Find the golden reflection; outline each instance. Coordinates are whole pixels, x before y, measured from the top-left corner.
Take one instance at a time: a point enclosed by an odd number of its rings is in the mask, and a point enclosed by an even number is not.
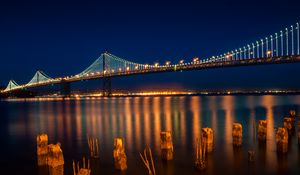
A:
[[[56,131],[54,121],[54,113],[52,112],[50,112],[48,116],[47,117],[47,125],[48,133],[52,135],[56,133]],[[53,106],[50,107],[51,111],[53,111],[56,109],[51,107]]]
[[[125,130],[124,125],[125,119],[126,121],[126,116],[124,116],[124,98],[119,98],[118,101],[118,107],[116,109],[120,109],[117,112],[117,117],[116,115],[118,123],[117,127],[115,131],[118,131],[118,137],[123,135]],[[108,102],[106,103],[110,103],[109,99],[105,100]],[[114,109],[110,109],[113,110],[114,110]]]
[[[124,117],[126,125],[126,143],[125,143],[128,150],[131,151],[132,149],[133,144],[131,143],[133,143],[132,134],[132,121],[131,104],[131,97],[126,97],[125,100],[125,115]]]
[[[275,140],[274,121],[273,111],[272,107],[274,106],[275,100],[274,96],[263,96],[262,99],[263,106],[265,106],[267,110],[266,112],[267,128],[267,132],[266,151],[266,161],[267,159],[266,165],[267,169],[272,172],[276,171],[275,167],[279,166],[277,165],[276,146]]]
[[[171,112],[171,97],[165,97],[164,100],[164,109],[165,119],[165,123],[164,130],[167,131],[172,131],[172,123],[171,119],[172,121],[171,117],[172,113]]]
[[[98,137],[99,139],[99,136],[101,133],[102,124],[101,119],[101,109],[102,109],[100,105],[100,101],[98,100],[99,99],[95,100],[96,107],[95,114],[96,118],[97,134],[96,132],[95,137]]]
[[[85,108],[86,113],[85,117],[86,123],[85,121],[86,134],[89,135],[93,135],[92,130],[93,126],[91,122],[92,113],[91,109],[92,110],[91,104],[91,100],[89,100],[86,102],[87,104]]]
[[[200,115],[201,107],[200,97],[196,96],[192,96],[194,97],[191,97],[190,109],[192,113],[193,119],[192,125],[193,131],[193,145],[194,149],[196,145],[196,139],[199,138],[200,138],[201,124],[201,119]]]
[[[222,105],[225,111],[224,136],[225,143],[224,146],[226,154],[227,154],[226,157],[231,163],[233,160],[233,154],[232,135],[232,128],[233,124],[235,121],[233,112],[234,108],[234,97],[232,96],[226,96],[222,97]]]
[[[108,134],[112,132],[114,134],[116,130],[116,122],[113,121],[116,121],[116,117],[113,112],[110,116],[109,113],[111,112],[107,109],[109,108],[107,104],[107,100],[106,99],[102,99],[104,100],[101,100],[102,105],[101,106],[103,109],[102,117],[103,121],[102,123],[103,125],[103,132],[102,137],[103,135],[103,140],[109,140],[109,137],[114,136],[116,135],[114,135]],[[113,107],[112,107],[112,108],[116,109]],[[113,104],[115,104],[114,102]]]
[[[52,107],[52,103],[48,102],[50,103],[47,103],[45,106],[43,103],[39,103],[39,116],[43,116],[46,110],[47,112],[52,110],[51,107]],[[46,132],[45,131],[47,130],[46,126],[45,117],[40,117],[38,118],[39,120],[39,127],[40,131]]]
[[[179,130],[180,132],[181,142],[180,142],[184,148],[186,145],[185,146],[186,142],[186,124],[185,107],[185,101],[186,97],[183,96],[179,98],[179,112],[180,122],[178,123],[180,130]]]
[[[250,145],[250,147],[254,149],[254,144],[256,141],[256,134],[254,128],[258,127],[256,125],[257,122],[255,120],[255,110],[252,108],[251,107],[250,115],[248,123],[249,123],[248,126],[248,132],[249,136],[248,138],[248,142]]]
[[[209,106],[211,110],[211,118],[212,116],[211,120],[212,126],[211,126],[213,130],[214,136],[216,139],[218,136],[217,120],[217,115],[218,109],[216,103],[217,105],[217,100],[218,100],[216,96],[211,96],[211,98],[209,100]],[[210,127],[209,125],[208,127]]]
[[[111,129],[114,134],[118,131],[117,124],[118,119],[117,118],[117,113],[119,114],[121,112],[119,108],[118,109],[118,104],[116,103],[118,103],[117,99],[112,99],[111,101],[110,110],[107,109],[107,105],[105,104],[104,112],[102,114],[102,118],[103,118],[107,121],[108,119],[106,118],[110,118],[109,115],[108,111],[110,111],[111,117],[111,126],[109,128]],[[104,129],[103,133],[107,133],[107,129],[108,128],[103,128],[106,129],[105,131]],[[118,135],[114,135],[114,137],[121,137]],[[109,125],[105,126],[106,127],[108,127],[108,126]],[[104,134],[106,137],[108,136]],[[101,101],[102,103],[104,102],[102,101]]]
[[[135,125],[135,144],[136,144],[138,149],[140,150],[142,149],[141,142],[142,141],[141,138],[141,117],[140,106],[141,108],[140,103],[140,97],[135,97],[134,100],[134,109]]]
[[[161,106],[160,102],[160,98],[162,97],[154,97],[153,100],[153,110],[154,124],[153,122],[154,126],[154,138],[155,144],[154,142],[155,151],[158,151],[160,147],[160,132],[161,130],[160,125],[161,127],[160,120],[161,122],[160,117],[160,109],[161,111],[160,106]],[[165,98],[169,98],[171,97],[167,97]]]
[[[96,112],[97,106],[95,105],[97,105],[94,99],[92,99],[91,102],[91,111],[90,109],[91,114],[87,117],[92,119],[90,121],[90,123],[91,121],[90,126],[92,126],[92,131],[91,131],[93,136],[96,136],[97,134],[97,127],[98,129],[97,125],[97,121],[96,117],[97,118]]]
[[[82,122],[81,117],[82,119],[81,110],[81,102],[80,100],[76,100],[75,103],[75,115],[76,127],[75,127],[77,139],[80,140],[82,140]],[[82,147],[82,143],[80,142],[77,143],[80,148]]]
[[[150,145],[151,143],[150,137],[151,132],[150,121],[150,108],[149,110],[150,102],[150,97],[147,97],[143,99],[143,106],[144,118],[143,116],[144,120],[144,130],[145,134],[144,132],[145,138],[144,138],[145,140],[144,141],[145,145]]]
[[[56,116],[54,116],[55,123],[54,127],[56,125],[58,129],[58,134],[57,132],[58,138],[58,140],[62,140],[64,138],[63,133],[64,135],[64,124],[63,117],[64,119],[63,105],[63,101],[57,101],[56,106]],[[52,122],[51,124],[53,124]]]
[[[72,127],[71,118],[71,112],[70,105],[71,105],[69,100],[67,101],[65,101],[66,110],[65,111],[65,122],[64,122],[66,129],[66,133],[68,141],[69,144],[71,139],[72,134],[72,130],[71,125]]]

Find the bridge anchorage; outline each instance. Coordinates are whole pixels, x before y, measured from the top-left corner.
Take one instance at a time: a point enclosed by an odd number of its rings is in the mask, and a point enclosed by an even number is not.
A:
[[[61,85],[61,95],[66,96],[70,96],[71,92],[71,83],[84,80],[102,79],[103,84],[102,89],[102,96],[112,96],[112,78],[115,77],[128,76],[140,74],[159,73],[186,70],[196,70],[231,67],[244,66],[250,66],[274,64],[295,63],[300,61],[299,27],[299,23],[296,24],[289,27],[274,34],[245,45],[245,46],[229,51],[217,56],[213,56],[205,59],[194,58],[189,61],[185,62],[182,60],[177,63],[172,63],[168,61],[164,64],[160,65],[159,63],[149,64],[141,64],[124,59],[107,52],[102,53],[92,64],[79,74],[63,77],[51,78],[41,71],[37,71],[31,80],[26,84],[17,84],[14,80],[10,80],[6,88],[0,92],[2,94],[12,94],[20,91],[21,90],[27,90],[31,88],[39,87],[57,84]]]

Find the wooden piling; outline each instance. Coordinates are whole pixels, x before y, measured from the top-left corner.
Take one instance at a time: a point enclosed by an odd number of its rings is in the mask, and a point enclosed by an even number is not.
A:
[[[39,134],[36,139],[37,143],[37,154],[38,166],[43,166],[47,165],[48,148],[48,135],[46,134]]]
[[[213,136],[213,132],[212,128],[202,128],[202,132],[203,144],[207,145],[206,146],[207,153],[209,153],[213,151],[213,141],[214,137]]]
[[[200,139],[196,139],[196,151],[195,156],[196,154],[195,161],[195,165],[196,169],[200,170],[198,171],[202,171],[206,170],[207,166],[206,155],[206,145],[208,145],[203,142],[203,138],[201,135]]]
[[[146,147],[144,150],[143,154],[140,153],[140,156],[142,160],[148,171],[148,174],[151,175],[156,175],[156,173],[153,159],[152,152],[150,147]],[[149,156],[150,160],[148,158]]]
[[[91,173],[90,165],[90,161],[89,159],[87,160],[88,164],[88,167],[85,167],[86,163],[85,157],[83,157],[83,166],[84,167],[80,168],[80,164],[81,163],[77,162],[77,173],[76,170],[75,163],[73,159],[73,174],[76,175],[90,175]]]
[[[234,123],[233,126],[232,130],[233,144],[235,146],[241,146],[242,144],[242,124],[238,123]]]
[[[115,138],[114,141],[114,148],[113,152],[115,168],[122,171],[127,169],[127,159],[125,151],[125,147],[123,138]]]
[[[49,169],[49,174],[52,175],[63,175],[64,173],[64,159],[62,149],[61,149],[59,144],[51,144],[49,145],[48,146],[48,157],[47,162]]]
[[[286,128],[288,132],[289,136],[290,135],[292,134],[294,129],[293,125],[293,121],[292,118],[288,117],[285,117],[283,122],[284,124],[284,128]]]
[[[258,140],[261,141],[266,141],[267,135],[267,121],[265,120],[259,120],[258,123]]]
[[[173,148],[172,135],[170,131],[164,131],[160,133],[161,142],[160,147],[161,145],[161,155],[163,160],[172,160],[173,158]]]
[[[255,152],[253,150],[249,150],[248,153],[248,161],[250,162],[254,162]]]
[[[296,120],[297,115],[295,110],[290,110],[289,113],[289,117],[292,118],[293,121],[297,121]]]
[[[286,128],[278,128],[276,133],[276,137],[277,151],[280,153],[286,153],[288,150],[288,132]]]
[[[88,144],[90,152],[90,156],[93,158],[99,158],[99,142],[97,138],[89,137],[88,140]]]

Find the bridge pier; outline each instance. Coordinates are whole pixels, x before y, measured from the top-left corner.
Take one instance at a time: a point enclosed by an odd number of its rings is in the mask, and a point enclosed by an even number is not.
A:
[[[70,97],[71,93],[71,83],[69,82],[62,82],[61,85],[60,94],[64,97]]]
[[[104,77],[103,80],[103,84],[102,93],[104,97],[108,97],[112,95],[111,86],[111,77]]]

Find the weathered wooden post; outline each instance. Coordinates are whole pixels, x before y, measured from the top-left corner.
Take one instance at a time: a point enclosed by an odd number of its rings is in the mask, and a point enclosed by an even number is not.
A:
[[[289,113],[289,117],[293,119],[292,120],[294,123],[296,120],[296,115],[297,117],[296,112],[295,110],[290,110]]]
[[[255,153],[253,150],[249,150],[248,153],[248,160],[249,162],[253,162],[254,161]]]
[[[172,135],[170,131],[164,131],[160,133],[161,142],[160,146],[161,144],[161,149],[162,159],[165,160],[172,160],[173,158],[173,148]]]
[[[93,137],[89,137],[88,140],[88,144],[90,152],[90,156],[93,158],[99,158],[99,142],[97,138],[94,139]]]
[[[146,147],[144,150],[144,152],[143,152],[144,154],[140,153],[140,156],[142,160],[148,171],[148,174],[151,175],[156,175],[155,167],[152,155],[152,152],[150,147]],[[150,160],[148,158],[149,156]],[[148,154],[147,152],[148,150]]]
[[[88,165],[86,168],[86,161],[84,156],[83,159],[83,166],[81,169],[78,161],[77,163],[77,174],[76,172],[76,168],[74,160],[73,161],[73,175],[90,175],[91,173],[90,164],[90,160],[87,160]]]
[[[242,124],[238,123],[234,123],[233,126],[232,130],[233,144],[235,146],[241,146],[242,144]]]
[[[202,171],[206,170],[207,166],[206,155],[206,144],[204,144],[202,136],[201,135],[200,139],[196,139],[196,151],[195,156],[196,154],[195,162],[195,166],[198,170]]]
[[[213,150],[213,132],[212,128],[202,128],[202,132],[203,144],[207,145],[206,146],[206,149],[208,153],[212,152]]]
[[[47,162],[49,169],[49,175],[63,175],[64,173],[64,159],[62,149],[61,149],[59,144],[52,144],[48,145],[48,157]]]
[[[114,148],[113,153],[115,165],[115,167],[117,170],[121,170],[122,171],[127,169],[127,158],[126,156],[124,143],[123,138],[115,138],[114,141]]]
[[[259,120],[258,123],[258,140],[261,141],[266,141],[267,135],[267,121],[265,120]]]
[[[289,136],[290,135],[292,134],[294,129],[293,124],[292,118],[288,117],[285,117],[284,120],[284,128],[286,128],[288,132]]]
[[[41,134],[39,135],[38,135],[36,139],[37,141],[37,154],[38,166],[42,166],[47,165],[48,146],[48,135],[46,134]]]
[[[286,128],[278,128],[276,133],[276,137],[277,151],[282,153],[286,153],[288,150],[288,132]]]

